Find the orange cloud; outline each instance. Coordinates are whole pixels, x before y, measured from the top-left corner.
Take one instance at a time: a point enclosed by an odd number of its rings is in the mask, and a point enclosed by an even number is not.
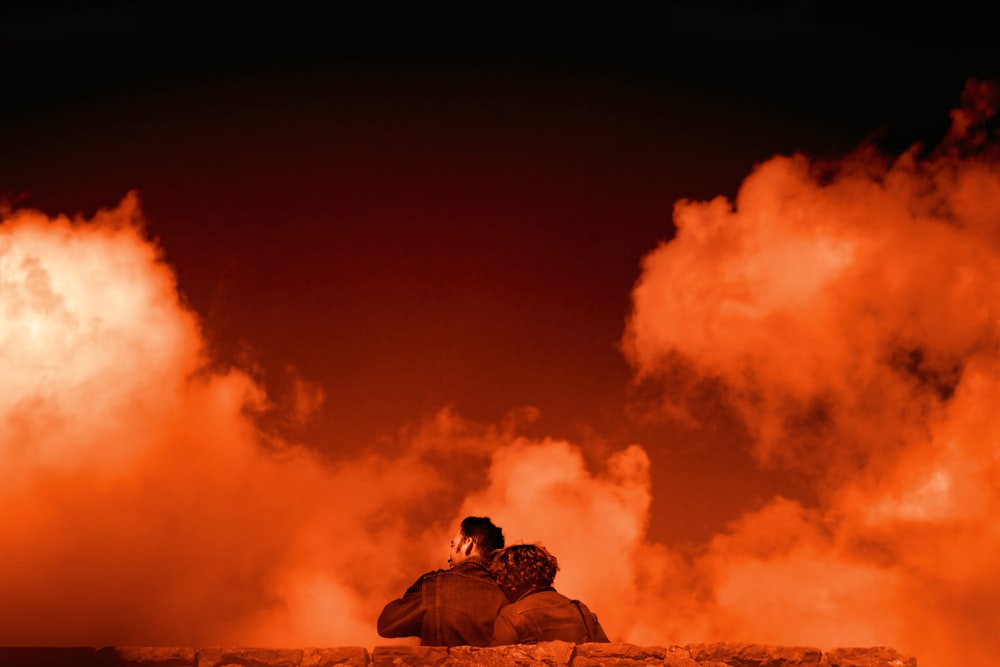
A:
[[[308,448],[282,437],[276,425],[299,423],[321,405],[323,392],[297,377],[289,405],[275,404],[245,370],[218,367],[207,355],[196,315],[183,306],[172,271],[144,235],[137,197],[129,194],[118,207],[86,220],[48,217],[35,211],[8,211],[0,225],[0,308],[5,314],[0,335],[5,382],[0,397],[0,550],[4,555],[0,576],[0,644],[177,644],[310,645],[379,644],[373,625],[379,609],[424,570],[444,566],[447,542],[463,513],[492,513],[510,532],[547,542],[561,555],[565,587],[607,609],[607,623],[624,636],[634,619],[616,604],[620,589],[632,587],[636,569],[629,564],[643,538],[649,499],[648,459],[638,446],[613,455],[599,476],[586,471],[579,449],[570,443],[526,440],[517,435],[518,425],[533,417],[532,409],[516,410],[501,425],[474,425],[445,408],[426,423],[402,427],[396,442],[336,463],[320,459]],[[600,578],[589,574],[595,567],[620,556],[625,566]]]
[[[664,399],[671,409],[692,412],[684,401],[692,382],[721,382],[725,402],[748,425],[760,462],[799,470],[814,483],[821,504],[811,508],[780,499],[746,517],[713,542],[700,566],[711,583],[713,632],[726,638],[783,643],[891,644],[936,665],[985,665],[994,660],[999,629],[986,601],[1000,594],[1000,571],[989,562],[1000,544],[1000,491],[996,485],[999,425],[993,416],[1000,369],[1000,325],[995,304],[1000,303],[1000,161],[984,141],[993,105],[967,99],[956,128],[939,151],[924,156],[917,147],[893,160],[866,148],[838,163],[818,164],[802,156],[772,158],[757,167],[744,183],[735,201],[679,202],[674,212],[678,235],[648,255],[633,295],[634,307],[623,344],[640,377],[663,380],[689,377],[688,384],[664,385]],[[995,95],[994,88],[972,85],[966,95]]]
[[[342,644],[373,643],[378,600],[391,594],[383,571],[408,568],[401,510],[418,500],[438,512],[432,496],[448,483],[416,444],[395,459],[373,454],[338,466],[320,460],[307,449],[261,431],[255,415],[275,409],[259,386],[243,370],[215,368],[207,358],[196,316],[184,307],[172,272],[144,235],[136,197],[130,194],[116,209],[101,212],[92,220],[72,220],[31,211],[7,212],[0,227],[0,362],[5,380],[0,391],[0,548],[4,555],[0,576],[0,644]],[[322,392],[299,381],[288,419],[301,420],[318,407]]]
[[[699,414],[686,391],[701,381],[722,388],[724,403],[746,423],[761,463],[800,470],[816,487],[816,505],[778,497],[736,521],[694,557],[676,553],[646,537],[652,488],[647,451],[635,444],[589,465],[572,441],[523,437],[518,429],[533,409],[516,410],[499,424],[475,424],[445,408],[423,423],[402,426],[395,441],[333,463],[281,432],[322,408],[323,391],[296,376],[288,404],[271,400],[248,371],[220,367],[206,352],[197,316],[183,304],[173,273],[144,234],[136,196],[88,221],[7,210],[0,225],[0,366],[7,380],[0,389],[0,644],[378,645],[373,622],[381,606],[427,569],[444,566],[448,539],[464,514],[492,515],[511,540],[542,541],[560,558],[556,587],[592,607],[613,639],[652,644],[741,640],[818,646],[888,644],[943,667],[992,664],[998,631],[993,610],[1000,583],[992,558],[1000,544],[996,402],[1000,391],[1000,336],[994,312],[1000,275],[1000,172],[982,116],[996,106],[968,102],[948,144],[926,157],[915,149],[893,160],[866,149],[838,163],[817,164],[801,156],[769,159],[748,176],[735,202],[677,203],[677,236],[648,255],[637,287],[623,347],[640,376],[664,383],[671,414]]]

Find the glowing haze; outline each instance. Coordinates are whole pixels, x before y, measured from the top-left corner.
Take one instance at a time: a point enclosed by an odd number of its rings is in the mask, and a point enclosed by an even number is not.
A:
[[[615,550],[640,542],[649,500],[648,461],[638,446],[613,455],[605,473],[590,474],[573,444],[519,438],[516,426],[532,419],[532,410],[514,411],[503,426],[474,425],[444,409],[429,423],[403,428],[396,448],[334,464],[261,428],[259,417],[278,411],[247,371],[218,367],[206,355],[196,316],[183,305],[172,273],[144,232],[136,196],[128,195],[116,209],[101,212],[92,220],[72,220],[27,210],[6,212],[0,233],[3,324],[2,469],[0,528],[4,558],[0,576],[0,644],[111,644],[376,645],[374,621],[383,603],[401,592],[421,571],[443,565],[447,542],[463,513],[488,510],[512,533],[531,540],[543,535],[556,551],[578,550],[582,556],[565,558],[568,579],[607,604],[609,622],[614,622],[612,589],[631,584],[630,568],[611,580],[583,585],[589,555],[581,549],[592,539]],[[283,419],[301,418],[316,408],[323,392],[304,384]],[[546,504],[545,521],[536,520],[538,503]]]
[[[646,257],[625,341],[628,355],[641,375],[670,381],[663,396],[670,410],[690,411],[685,391],[698,382],[718,382],[724,400],[741,415],[755,439],[755,451],[761,463],[793,466],[813,482],[821,502],[816,508],[778,497],[761,511],[747,515],[711,543],[706,563],[710,568],[713,634],[733,639],[820,645],[888,643],[913,652],[928,665],[985,665],[995,663],[1000,635],[994,607],[1000,596],[1000,573],[993,558],[1000,547],[1000,427],[995,406],[1000,395],[1000,287],[1000,168],[985,125],[997,102],[995,88],[970,82],[950,135],[936,152],[924,158],[916,148],[893,160],[864,149],[836,164],[815,164],[803,157],[776,157],[754,169],[734,201],[681,202],[675,207],[676,237]]]
[[[678,202],[674,212],[677,235],[644,258],[622,347],[640,378],[663,386],[663,410],[697,420],[705,386],[741,417],[752,437],[759,464],[799,470],[816,491],[817,504],[777,497],[712,538],[695,558],[646,538],[652,488],[649,455],[638,443],[588,464],[578,443],[522,435],[533,410],[515,410],[500,424],[473,423],[444,406],[428,423],[401,425],[396,441],[336,463],[262,425],[267,415],[300,421],[322,407],[323,389],[302,382],[292,405],[275,406],[249,370],[223,367],[209,356],[197,315],[187,307],[156,243],[148,238],[135,194],[88,221],[8,209],[0,226],[0,458],[0,644],[376,645],[377,611],[425,569],[443,566],[448,538],[464,514],[491,515],[511,540],[542,541],[561,559],[557,587],[594,607],[613,640],[660,644],[715,640],[832,646],[888,644],[941,667],[993,664],[1000,642],[995,610],[1000,580],[993,558],[1000,548],[1000,418],[994,408],[1000,398],[1000,168],[984,123],[997,102],[993,88],[971,84],[945,144],[927,156],[916,148],[894,159],[866,148],[837,163],[815,163],[802,156],[776,157],[754,168],[734,201]]]

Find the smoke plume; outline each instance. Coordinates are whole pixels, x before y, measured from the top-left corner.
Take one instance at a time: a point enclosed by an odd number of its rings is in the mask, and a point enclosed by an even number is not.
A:
[[[445,565],[448,542],[463,515],[491,515],[511,541],[542,541],[561,561],[556,588],[591,605],[613,640],[649,644],[740,641],[814,645],[892,645],[938,667],[993,665],[1000,635],[995,607],[1000,580],[993,558],[1000,549],[1000,417],[993,408],[1000,399],[1000,164],[989,120],[997,105],[995,87],[972,83],[943,145],[929,154],[917,147],[895,158],[867,147],[838,162],[817,162],[800,155],[768,159],[750,173],[734,201],[679,202],[673,212],[678,234],[645,257],[622,347],[640,378],[662,385],[665,414],[699,417],[698,397],[719,401],[745,424],[760,464],[794,470],[813,486],[811,501],[777,497],[735,521],[691,557],[649,540],[650,459],[639,444],[589,462],[574,442],[523,436],[532,408],[515,410],[497,425],[471,422],[447,407],[420,423],[401,425],[395,440],[331,461],[274,428],[322,410],[323,390],[299,379],[290,401],[274,401],[246,369],[228,367],[210,357],[196,313],[188,308],[156,243],[147,239],[136,195],[86,221],[25,210],[3,210],[0,229],[0,578],[0,645],[377,645],[376,614],[422,572]]]
[[[463,514],[491,513],[499,524],[529,540],[546,539],[561,555],[591,542],[631,551],[643,533],[649,494],[648,461],[637,446],[613,456],[607,470],[594,475],[584,467],[579,449],[567,442],[529,441],[517,434],[518,425],[534,418],[532,409],[516,410],[500,425],[474,424],[445,408],[425,422],[401,427],[396,441],[335,462],[319,457],[314,449],[281,437],[272,425],[303,419],[320,407],[323,391],[300,380],[288,404],[270,399],[249,371],[225,367],[209,357],[196,315],[187,308],[157,246],[146,238],[136,195],[128,195],[119,206],[84,221],[27,210],[5,211],[0,229],[0,363],[5,381],[0,392],[0,591],[0,645],[377,645],[374,623],[382,604],[401,593],[422,571],[445,566],[448,542]],[[597,600],[607,600],[609,629],[629,622],[612,610],[611,586],[628,585],[629,569],[602,585],[589,584],[584,574],[596,561],[564,555],[565,581]],[[546,503],[548,522],[535,518],[530,503]]]
[[[645,257],[623,346],[640,377],[663,383],[664,406],[674,413],[698,413],[687,397],[710,383],[753,435],[754,451],[762,465],[786,466],[810,480],[820,501],[814,506],[777,497],[760,511],[745,516],[713,540],[698,569],[710,591],[705,627],[716,638],[816,645],[891,645],[919,656],[923,665],[993,665],[1000,643],[995,601],[1000,598],[1000,572],[992,560],[1000,547],[1000,421],[994,408],[1000,395],[1000,163],[989,121],[996,107],[996,87],[971,82],[945,143],[927,155],[918,146],[894,159],[867,147],[839,162],[818,163],[799,155],[773,158],[754,168],[733,201],[679,202],[673,212],[678,234]]]

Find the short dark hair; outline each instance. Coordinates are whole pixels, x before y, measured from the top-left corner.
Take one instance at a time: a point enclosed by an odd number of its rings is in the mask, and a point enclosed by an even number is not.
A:
[[[493,524],[489,517],[480,517],[468,516],[461,523],[460,529],[462,535],[471,539],[483,555],[488,555],[493,552],[504,547],[504,537],[501,529]]]
[[[557,559],[539,544],[517,544],[508,547],[495,555],[490,568],[502,590],[522,592],[534,587],[551,585],[559,568]]]

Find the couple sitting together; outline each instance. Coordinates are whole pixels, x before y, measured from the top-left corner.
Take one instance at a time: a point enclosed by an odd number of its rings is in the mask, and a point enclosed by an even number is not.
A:
[[[387,604],[378,618],[378,634],[388,638],[420,636],[422,645],[437,646],[528,644],[556,640],[578,643],[610,641],[595,616],[584,604],[561,595],[552,586],[558,566],[556,558],[538,544],[517,544],[505,548],[502,530],[485,517],[467,517],[462,521],[460,530],[451,543],[448,561],[450,569],[431,572],[422,576],[398,599]]]

